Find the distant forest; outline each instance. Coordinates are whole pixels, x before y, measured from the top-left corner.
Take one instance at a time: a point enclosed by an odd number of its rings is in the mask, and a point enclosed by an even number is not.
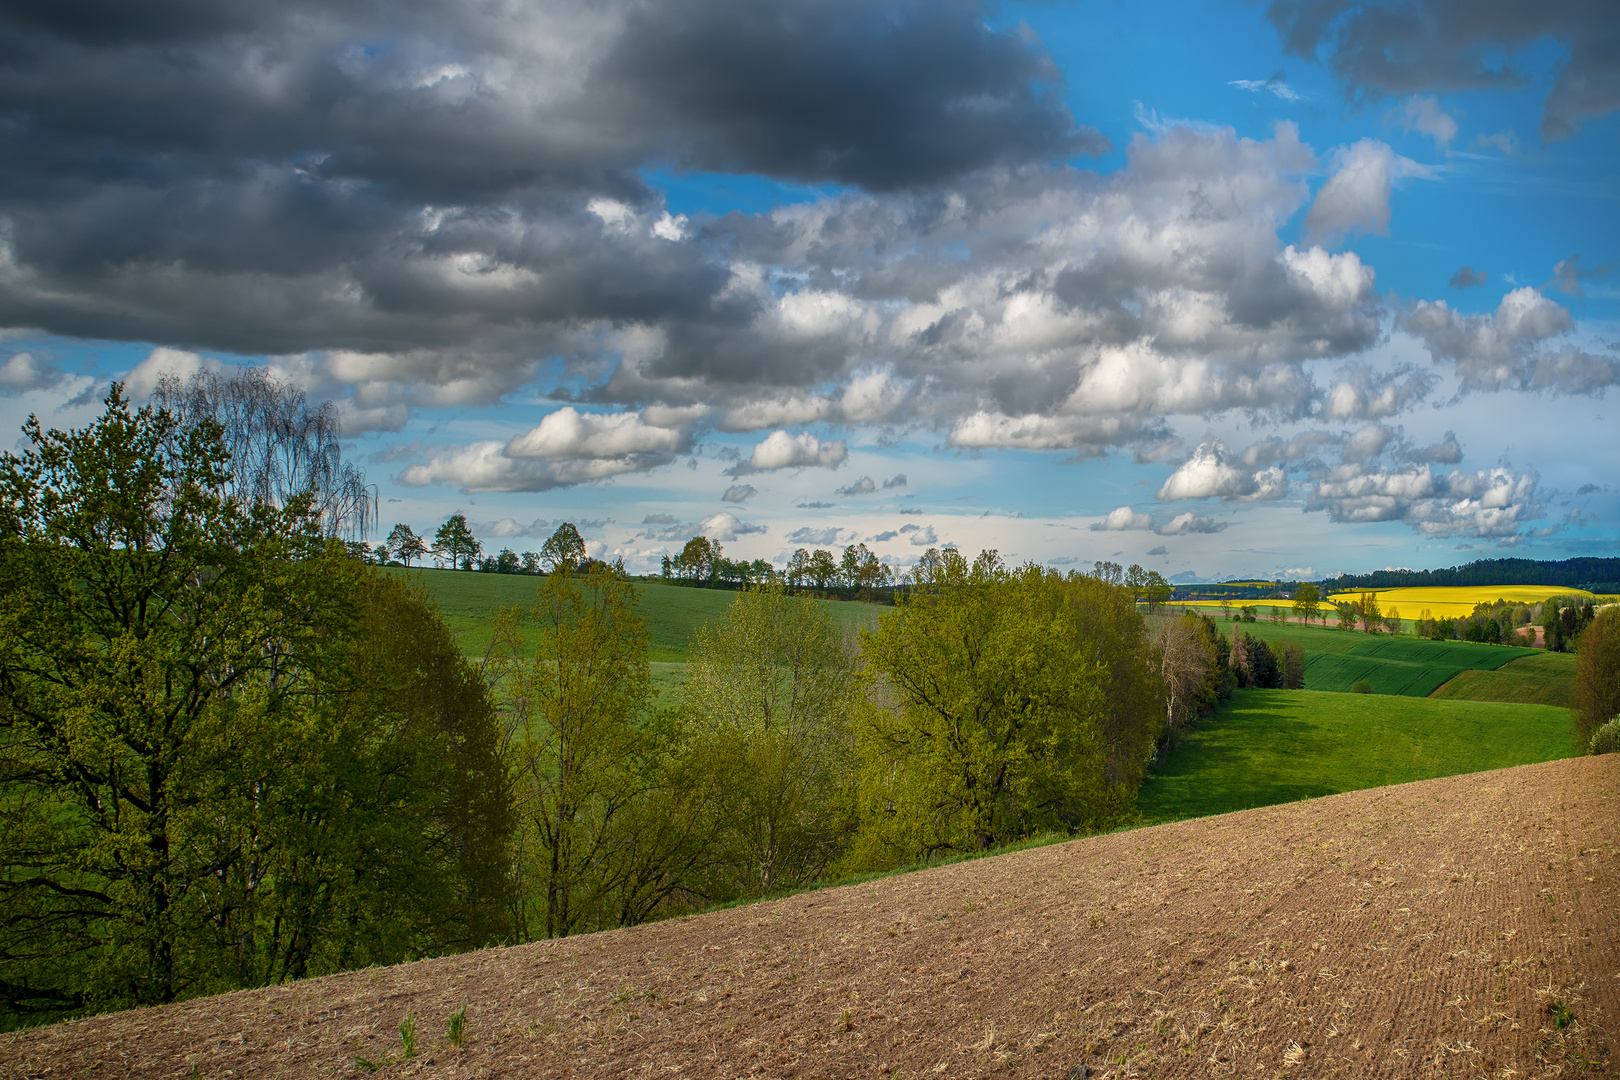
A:
[[[1324,583],[1329,593],[1364,589],[1375,590],[1403,587],[1519,585],[1540,585],[1579,588],[1602,593],[1620,592],[1620,558],[1577,558],[1559,561],[1540,561],[1518,558],[1478,560],[1463,566],[1427,571],[1382,570],[1360,575],[1341,575]]]

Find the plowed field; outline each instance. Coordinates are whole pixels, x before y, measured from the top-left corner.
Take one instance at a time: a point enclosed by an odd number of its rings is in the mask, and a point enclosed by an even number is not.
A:
[[[398,1023],[408,1011],[420,1018],[418,1057],[381,1066],[380,1076],[1128,1077],[1133,1076],[1559,1077],[1614,1075],[1620,1044],[1620,756],[1607,755],[1427,781],[1105,836],[628,930],[367,971],[0,1036],[0,1076],[364,1076],[357,1060],[399,1052]],[[446,1016],[465,1002],[466,1041],[457,1049],[445,1042]]]

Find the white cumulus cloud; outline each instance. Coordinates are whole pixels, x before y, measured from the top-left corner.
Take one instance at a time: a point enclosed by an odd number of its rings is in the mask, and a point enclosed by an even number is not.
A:
[[[1200,445],[1191,458],[1167,478],[1157,493],[1157,498],[1164,501],[1212,498],[1217,497],[1225,501],[1249,502],[1280,499],[1288,493],[1288,481],[1284,470],[1275,466],[1258,471],[1234,465],[1226,448],[1218,439]]]

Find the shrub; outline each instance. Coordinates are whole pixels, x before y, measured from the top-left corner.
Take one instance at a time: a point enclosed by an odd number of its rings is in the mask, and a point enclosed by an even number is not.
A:
[[[1594,755],[1620,752],[1620,716],[1598,727],[1591,740],[1589,747],[1589,753]]]
[[[1351,693],[1360,694],[1372,694],[1372,689],[1370,683],[1365,680],[1361,680],[1354,683],[1351,688]]]

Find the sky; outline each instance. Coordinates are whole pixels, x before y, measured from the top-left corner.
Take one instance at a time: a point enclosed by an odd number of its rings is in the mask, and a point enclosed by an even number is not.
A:
[[[644,573],[700,533],[737,558],[786,561],[794,549],[865,544],[901,572],[932,546],[1081,569],[1100,559],[1141,564],[1175,581],[1298,578],[1512,556],[1552,559],[1620,551],[1620,211],[1620,7],[1607,0],[1507,0],[989,3],[972,0],[322,0],[62,0],[5,8],[0,28],[0,430],[88,424],[113,379],[143,400],[161,375],[261,365],[339,411],[348,455],[377,487],[381,538],[398,521],[426,534],[460,511],[488,549],[535,550],[562,520],[576,523],[593,553]]]

